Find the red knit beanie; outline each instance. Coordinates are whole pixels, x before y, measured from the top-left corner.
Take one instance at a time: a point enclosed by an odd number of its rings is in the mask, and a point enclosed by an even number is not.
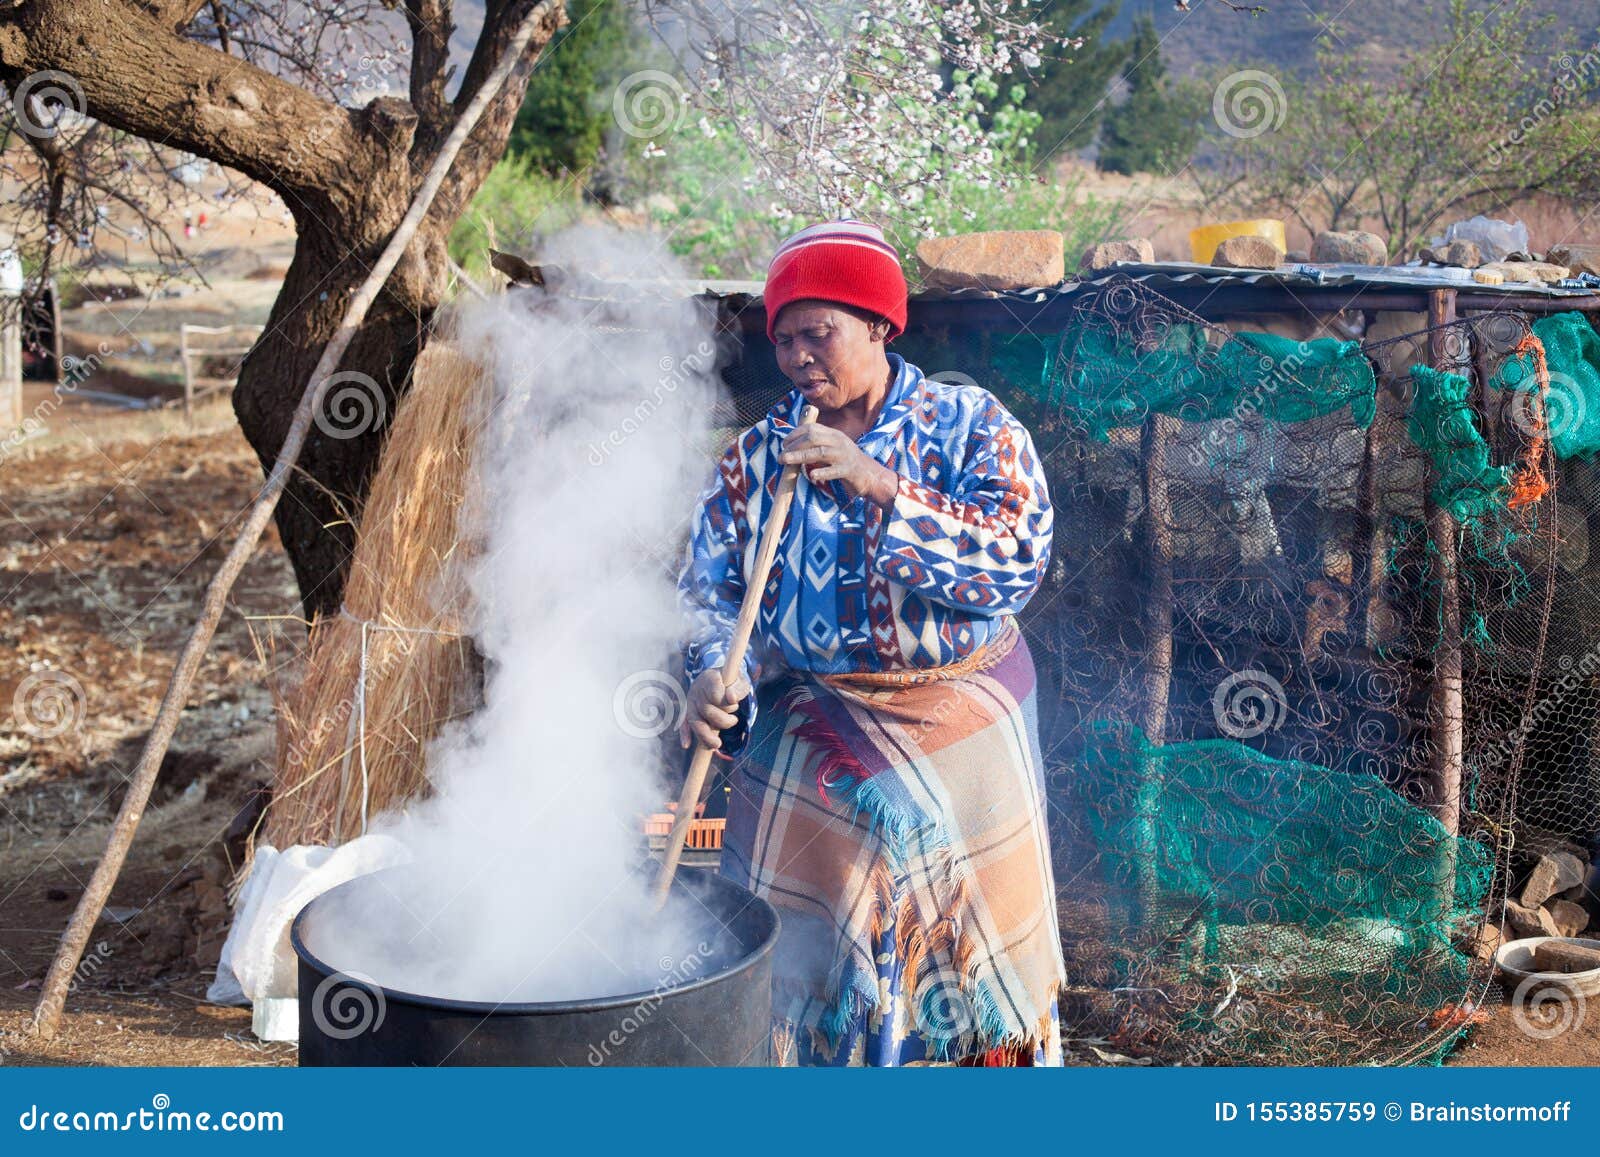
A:
[[[877,226],[854,220],[839,220],[806,227],[783,242],[770,262],[763,296],[769,340],[775,341],[774,326],[782,307],[797,300],[816,299],[850,305],[887,319],[891,325],[889,339],[904,332],[907,318],[907,286],[897,253]]]

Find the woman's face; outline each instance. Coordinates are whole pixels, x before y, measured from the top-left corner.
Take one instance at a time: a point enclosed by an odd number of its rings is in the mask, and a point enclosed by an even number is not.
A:
[[[862,315],[841,304],[803,299],[784,306],[774,327],[778,365],[787,377],[800,389],[806,401],[824,411],[835,411],[868,394],[882,380],[885,361],[883,343],[889,327],[885,321],[870,322]]]

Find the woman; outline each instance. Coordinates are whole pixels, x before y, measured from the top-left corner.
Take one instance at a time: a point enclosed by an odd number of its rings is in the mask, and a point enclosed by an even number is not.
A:
[[[679,589],[692,623],[686,661],[691,701],[681,736],[741,757],[733,764],[722,872],[775,904],[783,922],[774,962],[775,1059],[780,1063],[893,1065],[941,1060],[996,1065],[1061,1063],[1055,996],[1063,977],[1039,763],[1032,660],[1012,618],[1036,591],[1050,554],[1052,515],[1041,464],[1025,428],[990,394],[976,386],[933,381],[885,346],[906,327],[906,283],[895,252],[875,226],[835,221],[803,230],[782,244],[769,266],[764,298],[778,363],[795,388],[727,451],[699,508]],[[741,678],[724,687],[720,671],[778,477],[790,462],[803,468]],[[795,429],[806,403],[820,410],[816,425]]]

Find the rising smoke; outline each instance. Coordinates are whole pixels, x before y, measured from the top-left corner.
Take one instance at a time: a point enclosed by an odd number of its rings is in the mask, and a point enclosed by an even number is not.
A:
[[[482,549],[470,568],[478,645],[486,657],[485,703],[474,716],[444,733],[428,754],[436,795],[374,825],[408,847],[412,865],[367,879],[359,896],[325,910],[309,938],[326,963],[393,989],[474,1001],[565,1000],[638,991],[707,934],[702,921],[661,919],[648,912],[639,820],[663,799],[660,735],[675,724],[681,694],[669,680],[680,632],[673,573],[696,495],[709,478],[710,419],[718,396],[712,320],[688,306],[595,301],[531,291],[472,306],[459,319],[459,341],[494,372],[494,405],[476,453],[477,498],[463,542]],[[585,227],[555,238],[540,256],[557,264],[635,277],[679,276],[669,264],[618,233]]]

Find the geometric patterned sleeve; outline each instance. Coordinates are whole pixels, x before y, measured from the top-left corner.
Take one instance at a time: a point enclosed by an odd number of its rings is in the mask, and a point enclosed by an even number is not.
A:
[[[881,575],[941,604],[995,616],[1016,613],[1028,602],[1045,575],[1052,545],[1053,514],[1042,466],[1027,429],[991,396],[977,411],[960,475],[937,489],[901,478],[883,527],[873,563]]]
[[[679,600],[686,619],[685,638],[685,671],[690,682],[707,669],[721,667],[726,657],[745,590],[742,564],[744,519],[741,513],[744,505],[730,489],[743,491],[743,464],[736,445],[724,456],[715,481],[700,497],[678,583]],[[753,646],[747,648],[743,666],[747,679],[754,688],[760,668]]]

